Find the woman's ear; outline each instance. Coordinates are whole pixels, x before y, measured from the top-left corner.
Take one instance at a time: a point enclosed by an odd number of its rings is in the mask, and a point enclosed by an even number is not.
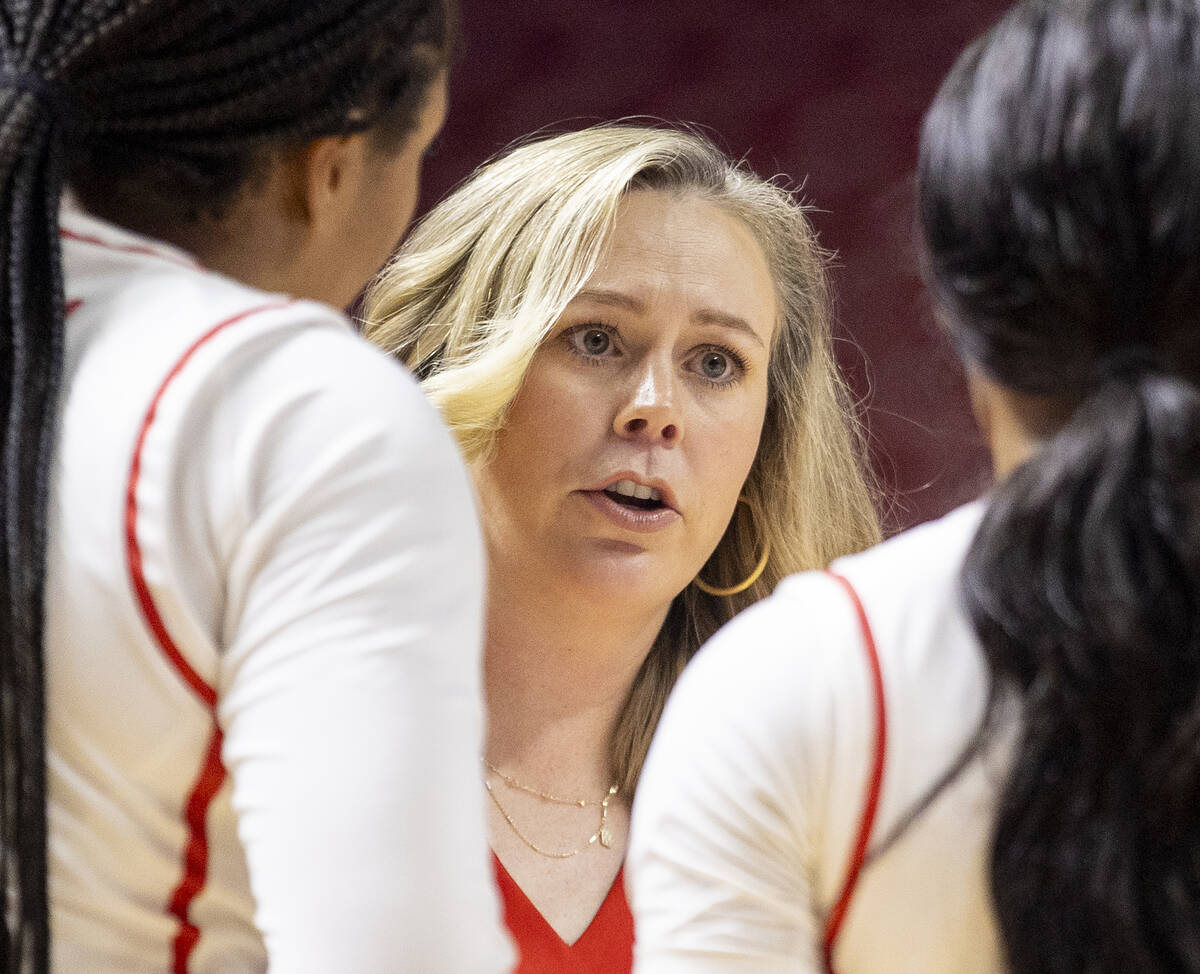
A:
[[[322,236],[330,226],[340,227],[357,199],[363,174],[368,136],[364,132],[351,135],[322,137],[311,141],[289,154],[281,163],[285,171],[286,203],[291,217],[307,225],[309,231]]]

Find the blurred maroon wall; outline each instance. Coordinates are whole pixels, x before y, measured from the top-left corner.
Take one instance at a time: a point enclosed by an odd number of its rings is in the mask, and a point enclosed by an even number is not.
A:
[[[563,129],[636,114],[701,124],[734,156],[743,156],[762,175],[787,174],[817,211],[812,215],[823,245],[837,252],[838,357],[864,406],[874,464],[890,502],[890,531],[928,519],[977,494],[988,483],[986,455],[968,411],[960,368],[946,339],[939,332],[919,283],[914,246],[913,174],[920,117],[957,52],[1008,6],[998,0],[624,0],[462,0],[468,54],[453,75],[451,117],[427,170],[425,204],[438,200],[476,165],[519,137],[546,126]]]

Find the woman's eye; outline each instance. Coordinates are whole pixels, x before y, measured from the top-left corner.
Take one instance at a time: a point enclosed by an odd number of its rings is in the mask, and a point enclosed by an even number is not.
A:
[[[729,362],[721,353],[709,353],[704,356],[702,362],[702,369],[706,377],[713,379],[719,379],[724,377],[729,367]]]
[[[696,360],[697,369],[702,376],[710,381],[719,382],[727,381],[734,377],[735,366],[729,355],[716,350],[708,350],[701,353]]]
[[[576,343],[578,348],[587,355],[598,356],[605,354],[611,348],[612,342],[611,336],[604,330],[599,328],[587,328],[579,330],[576,334]]]

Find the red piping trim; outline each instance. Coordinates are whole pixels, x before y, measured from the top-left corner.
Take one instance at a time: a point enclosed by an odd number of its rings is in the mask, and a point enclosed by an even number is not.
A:
[[[165,251],[156,249],[150,246],[126,244],[116,244],[95,236],[81,234],[65,228],[60,228],[60,236],[65,239],[98,246],[114,251],[139,255],[156,257],[177,265],[195,269],[202,266],[195,262]]]
[[[144,417],[136,440],[126,491],[125,533],[128,568],[134,593],[147,624],[160,648],[183,679],[210,710],[216,706],[216,693],[185,659],[170,635],[154,601],[144,574],[142,556],[137,534],[137,489],[141,471],[142,453],[148,433],[156,417],[158,407],[170,383],[176,378],[198,349],[226,328],[252,315],[286,306],[291,301],[277,301],[244,311],[219,323],[199,337],[184,353],[168,373],[157,390]]]
[[[74,299],[66,303],[64,309],[64,317],[68,317],[76,311],[82,306],[83,302],[81,299]]]
[[[159,385],[144,416],[135,444],[126,490],[125,531],[127,566],[133,591],[147,626],[167,660],[213,716],[213,729],[205,760],[187,800],[184,816],[188,834],[183,853],[183,874],[167,905],[167,911],[179,920],[179,928],[172,946],[173,974],[186,974],[189,957],[199,938],[199,931],[188,915],[190,905],[202,889],[207,879],[208,852],[206,821],[209,806],[224,780],[225,770],[221,760],[222,733],[216,722],[217,691],[190,665],[174,642],[157,608],[145,576],[142,555],[137,533],[137,489],[141,473],[142,455],[148,433],[156,417],[159,405],[169,385],[180,373],[198,349],[226,328],[252,315],[284,307],[291,301],[276,301],[246,310],[215,325],[197,339],[182,355]]]
[[[208,853],[206,822],[208,808],[224,781],[225,769],[221,759],[222,733],[215,722],[206,758],[186,805],[185,818],[189,831],[183,858],[184,866],[183,877],[171,896],[166,910],[178,920],[179,926],[172,948],[173,974],[187,974],[188,960],[199,938],[199,928],[189,919],[189,906],[203,888],[207,877]]]
[[[852,602],[862,634],[869,667],[873,694],[876,729],[872,767],[856,840],[852,849],[847,872],[841,892],[830,913],[826,924],[823,945],[825,970],[830,974],[834,974],[832,957],[836,942],[846,916],[864,864],[880,797],[885,770],[887,731],[886,698],[879,655],[870,624],[858,594],[849,580],[832,572],[825,573],[844,588]]]

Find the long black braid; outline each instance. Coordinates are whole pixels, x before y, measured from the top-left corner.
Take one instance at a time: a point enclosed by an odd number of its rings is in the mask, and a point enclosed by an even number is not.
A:
[[[4,971],[45,974],[49,961],[43,640],[44,586],[48,498],[64,340],[64,305],[59,220],[61,195],[68,182],[88,207],[125,224],[195,219],[216,212],[251,178],[269,150],[323,136],[370,130],[397,144],[411,127],[431,79],[453,50],[456,26],[451,0],[207,0],[5,0],[0,10],[0,262],[4,269],[0,307],[0,458],[2,462],[0,576],[0,874],[9,907],[0,926],[0,966]]]

